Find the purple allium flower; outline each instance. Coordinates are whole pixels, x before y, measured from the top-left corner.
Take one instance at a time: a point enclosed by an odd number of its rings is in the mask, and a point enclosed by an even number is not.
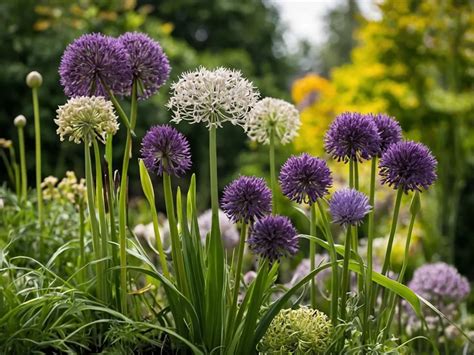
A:
[[[246,224],[254,221],[254,220],[262,217],[271,212],[271,192],[262,178],[260,178],[249,176],[241,176],[235,180],[225,188],[221,202],[221,207],[224,212],[231,220],[235,222],[243,220]]]
[[[331,214],[334,222],[343,226],[358,225],[362,223],[363,218],[367,215],[371,208],[368,198],[366,195],[354,189],[345,188],[335,192],[332,197],[329,205]]]
[[[114,94],[123,95],[129,92],[132,82],[132,72],[128,54],[122,44],[114,38],[97,33],[86,34],[78,38],[67,47],[62,57],[59,69],[60,81],[64,89],[65,94],[70,97],[81,96],[108,96],[103,84],[109,87]]]
[[[180,176],[190,169],[191,165],[191,156],[189,144],[185,136],[174,128],[168,125],[160,125],[149,128],[142,141],[141,153],[144,163],[148,170],[156,173],[160,176],[165,172],[171,175]]]
[[[263,258],[267,258],[272,262],[277,260],[284,256],[293,255],[298,251],[298,239],[296,231],[291,222],[286,216],[267,216],[255,222],[251,229],[248,241],[249,247],[253,252],[259,255]]]
[[[437,263],[426,264],[415,270],[413,277],[408,285],[413,291],[429,301],[439,310],[448,317],[453,318],[457,313],[459,304],[465,300],[470,292],[470,286],[468,280],[460,274],[456,268],[443,262],[435,262]],[[409,322],[415,328],[419,326],[414,312],[407,304]],[[439,318],[432,313],[425,318],[430,326],[434,326],[439,323]]]
[[[423,144],[411,141],[401,141],[390,146],[383,154],[379,164],[380,172],[383,184],[387,183],[389,186],[393,186],[395,189],[402,188],[405,192],[417,190],[421,192],[421,188],[427,189],[437,179],[436,170],[437,162],[428,148]]]
[[[367,160],[378,154],[380,150],[380,138],[377,127],[372,119],[365,115],[355,112],[348,112],[338,115],[331,125],[325,137],[325,149],[332,157],[338,161],[343,161],[347,163],[350,160],[358,161]]]
[[[219,215],[219,222],[222,242],[225,249],[230,250],[234,249],[239,243],[240,236],[236,226],[225,214],[222,210],[219,210],[218,217]],[[211,230],[212,222],[212,210],[210,209],[201,214],[198,218],[198,222],[201,239],[203,245],[206,245],[206,239]]]
[[[167,57],[159,43],[145,34],[136,32],[129,32],[120,36],[118,40],[125,48],[129,55],[131,67],[134,79],[138,80],[138,98],[145,99],[156,93],[161,86],[165,83],[169,76],[170,70],[169,62]]]
[[[380,138],[380,150],[379,155],[386,151],[391,144],[396,143],[402,140],[402,130],[399,123],[396,119],[385,114],[369,114],[368,116],[373,120],[376,125]]]
[[[288,198],[298,203],[305,202],[311,204],[328,193],[328,189],[332,184],[332,180],[331,173],[325,161],[321,159],[313,157],[305,153],[301,154],[302,155],[290,157],[283,166],[280,173],[279,179],[282,191]]]

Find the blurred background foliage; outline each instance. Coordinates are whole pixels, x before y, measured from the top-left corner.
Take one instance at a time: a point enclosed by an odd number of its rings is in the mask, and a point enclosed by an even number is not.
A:
[[[40,91],[44,175],[64,176],[65,170],[75,170],[81,177],[83,169],[80,147],[70,143],[59,144],[53,120],[57,106],[65,102],[57,71],[61,55],[68,43],[83,33],[100,32],[115,35],[128,31],[143,31],[159,41],[170,59],[172,71],[168,84],[154,97],[140,104],[137,137],[141,137],[150,125],[167,122],[170,115],[164,107],[168,97],[169,85],[182,72],[200,66],[213,67],[222,65],[239,69],[257,85],[263,95],[291,100],[300,110],[303,123],[300,136],[293,146],[279,147],[278,161],[282,164],[291,153],[303,151],[323,156],[323,135],[335,115],[344,111],[385,112],[396,117],[401,123],[407,138],[420,140],[431,147],[439,161],[439,180],[434,190],[423,195],[423,217],[415,229],[414,260],[444,259],[455,263],[462,273],[474,278],[471,260],[474,248],[474,161],[472,152],[474,144],[473,116],[474,112],[474,3],[469,0],[385,0],[379,2],[380,20],[364,19],[355,0],[340,1],[325,17],[327,38],[323,45],[301,42],[296,53],[289,51],[284,41],[285,30],[274,2],[262,0],[159,0],[2,0],[0,4],[0,20],[4,30],[0,32],[0,91],[0,137],[16,139],[13,117],[21,113],[32,119],[30,92],[24,83],[25,76],[31,69],[43,73],[44,84]],[[221,188],[238,174],[266,175],[268,161],[266,148],[248,142],[241,129],[228,125],[218,133],[219,168]],[[191,140],[194,170],[198,175],[200,208],[204,210],[208,204],[207,131],[202,127],[183,124],[179,127]],[[388,216],[393,196],[391,189],[383,189],[379,203]],[[141,197],[137,169],[131,168],[131,194]],[[336,185],[342,184],[347,167],[334,163],[332,167],[338,174]],[[33,156],[33,124],[27,125],[28,153]],[[285,199],[280,198],[288,213],[298,218]],[[385,224],[379,226],[377,237],[386,236]],[[118,132],[117,142],[121,142],[125,132]],[[6,181],[6,174],[2,168],[0,179]],[[138,155],[139,145],[137,140],[134,155]],[[308,228],[300,220],[299,229]],[[28,159],[32,173],[33,159]],[[117,158],[122,150],[116,148]],[[383,237],[379,247],[383,250]]]

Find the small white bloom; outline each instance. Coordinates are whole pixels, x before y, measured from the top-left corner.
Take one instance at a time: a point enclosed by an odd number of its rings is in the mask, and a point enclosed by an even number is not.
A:
[[[24,115],[19,115],[15,117],[14,121],[14,125],[17,127],[24,127],[26,125],[27,121]]]
[[[4,207],[4,201],[1,197],[0,199],[0,209],[3,209]]]
[[[240,71],[220,67],[214,70],[209,70],[202,67],[194,71],[183,73],[180,79],[171,86],[172,94],[167,106],[173,113],[173,117],[172,121],[177,123],[184,120],[194,123],[204,122],[209,129],[212,126],[217,127],[221,127],[223,122],[230,122],[234,125],[239,125],[244,126],[247,114],[258,100],[259,94],[251,82],[243,77]]]
[[[42,75],[38,72],[36,71],[32,71],[27,75],[26,80],[27,85],[31,88],[37,88],[41,86],[43,81]]]
[[[54,120],[58,127],[57,132],[60,136],[61,142],[68,136],[70,141],[73,141],[78,144],[82,141],[86,141],[90,144],[97,137],[100,141],[105,142],[107,134],[115,134],[119,126],[116,115],[114,111],[112,103],[102,97],[91,96],[91,97],[80,96],[69,99],[65,105],[59,106],[57,113],[57,119]]]
[[[246,124],[245,129],[249,137],[254,141],[265,144],[269,144],[272,130],[276,141],[282,144],[286,144],[290,142],[297,136],[301,123],[299,113],[295,106],[281,99],[269,98],[264,98],[256,104],[250,112],[249,117]]]

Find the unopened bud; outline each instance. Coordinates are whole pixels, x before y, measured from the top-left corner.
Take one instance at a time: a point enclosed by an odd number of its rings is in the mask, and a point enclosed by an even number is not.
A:
[[[37,71],[33,71],[29,73],[26,78],[26,84],[31,88],[37,88],[41,86],[43,81],[42,75],[38,72]]]
[[[14,125],[17,127],[23,127],[25,126],[27,121],[24,115],[18,115],[14,120]]]

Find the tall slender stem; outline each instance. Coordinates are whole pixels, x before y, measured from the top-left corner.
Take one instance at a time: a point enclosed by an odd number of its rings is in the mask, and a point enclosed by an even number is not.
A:
[[[403,189],[399,188],[397,192],[395,204],[393,214],[391,228],[384,261],[382,269],[382,275],[386,275],[390,264],[391,252],[393,245],[394,238],[396,231],[401,203],[403,193]]]
[[[85,225],[84,206],[84,202],[82,199],[79,203],[79,221],[80,225],[79,228],[79,250],[80,254],[79,259],[79,267],[80,271],[79,276],[79,282],[82,286],[86,279],[85,260],[85,240],[84,242],[85,234]]]
[[[34,87],[32,89],[33,108],[34,114],[35,138],[35,149],[36,171],[36,182],[37,202],[37,206],[38,220],[40,232],[40,260],[43,254],[43,243],[43,199],[41,187],[42,173],[41,150],[41,142],[40,119],[39,109],[38,94],[38,88]]]
[[[316,204],[312,202],[310,209],[310,235],[316,237]],[[315,268],[316,242],[310,239],[309,243],[309,247],[310,269],[312,270],[316,269]],[[310,286],[310,296],[311,304],[312,308],[316,308],[316,282],[315,278],[312,278]]]
[[[372,291],[373,257],[373,241],[375,230],[374,216],[375,210],[375,181],[376,177],[377,157],[373,156],[371,163],[371,173],[370,182],[369,201],[371,208],[368,217],[368,229],[367,252],[367,264],[366,287],[366,293],[365,291],[366,299],[364,313],[364,340],[367,340],[367,335],[370,330],[368,324],[369,317],[371,313],[371,306],[372,304],[371,300],[373,296]]]
[[[101,167],[102,164],[100,152],[98,144],[95,139],[93,142],[95,164],[96,174],[96,197],[99,219],[100,226],[101,246],[101,258],[106,259],[108,256],[108,226],[106,221],[105,206],[104,197],[102,168]],[[104,290],[104,301],[108,302],[110,290],[112,290],[107,286]],[[107,269],[108,262],[105,260],[101,263],[103,263],[105,269]],[[104,273],[104,281],[106,284],[107,277]]]
[[[346,314],[346,307],[347,293],[349,289],[349,263],[351,248],[351,226],[347,227],[344,249],[344,255],[342,275],[341,294],[341,318],[344,319]]]
[[[325,232],[326,239],[329,245],[329,252],[331,260],[332,277],[331,284],[331,319],[334,326],[337,324],[338,311],[339,291],[339,274],[337,262],[337,254],[334,241],[327,217],[323,206],[319,199],[317,202],[323,221]]]
[[[272,210],[273,214],[278,214],[277,197],[276,171],[275,154],[275,138],[274,129],[271,129],[270,136],[269,151],[270,173],[270,184],[272,192]]]
[[[94,187],[92,171],[92,167],[89,143],[88,140],[84,142],[85,155],[86,185],[88,204],[90,224],[91,224],[92,236],[95,261],[100,260],[101,256],[100,235],[98,223],[95,210]],[[97,290],[97,295],[99,299],[103,299],[103,280],[102,263],[97,261],[96,266]]]
[[[121,181],[119,195],[119,234],[120,256],[120,288],[121,294],[120,298],[121,302],[121,309],[123,314],[127,313],[127,262],[127,255],[126,251],[127,243],[126,227],[127,221],[127,198],[128,172],[129,162],[132,152],[132,135],[131,133],[135,126],[137,115],[137,84],[134,80],[132,87],[131,109],[130,122],[130,127],[127,132],[122,168]]]
[[[27,178],[26,161],[25,150],[24,131],[24,127],[19,126],[18,129],[18,133],[20,156],[20,160],[21,182],[21,199],[24,203],[25,202],[27,197]],[[41,250],[41,245],[40,248]]]
[[[15,182],[14,183],[17,196],[20,197],[20,191],[21,187],[20,178],[20,170],[16,159],[15,150],[12,144],[9,149],[10,153],[10,157],[12,164],[15,178]]]
[[[165,203],[169,226],[172,247],[171,247],[174,269],[180,290],[182,290],[186,295],[187,289],[187,285],[184,264],[182,245],[178,232],[177,223],[173,199],[173,195],[170,175],[165,171],[163,171],[163,184]]]
[[[212,220],[212,224],[213,228],[217,228],[218,231],[220,231],[218,214],[219,205],[218,204],[218,187],[217,164],[217,158],[216,135],[216,127],[211,126],[210,131],[209,147],[210,161],[210,182],[211,202]]]
[[[167,264],[165,252],[164,251],[160,233],[159,229],[158,216],[156,208],[154,205],[150,205],[151,210],[152,214],[152,219],[157,248],[159,255],[160,262],[164,276],[169,280],[170,280],[170,276]]]
[[[228,317],[228,324],[227,331],[229,335],[233,332],[233,328],[235,315],[237,308],[237,304],[240,287],[241,275],[242,271],[243,257],[245,245],[245,241],[248,227],[246,223],[242,220],[241,225],[241,230],[238,250],[237,253],[237,265],[235,270],[234,279],[234,284],[232,300],[231,306]]]

